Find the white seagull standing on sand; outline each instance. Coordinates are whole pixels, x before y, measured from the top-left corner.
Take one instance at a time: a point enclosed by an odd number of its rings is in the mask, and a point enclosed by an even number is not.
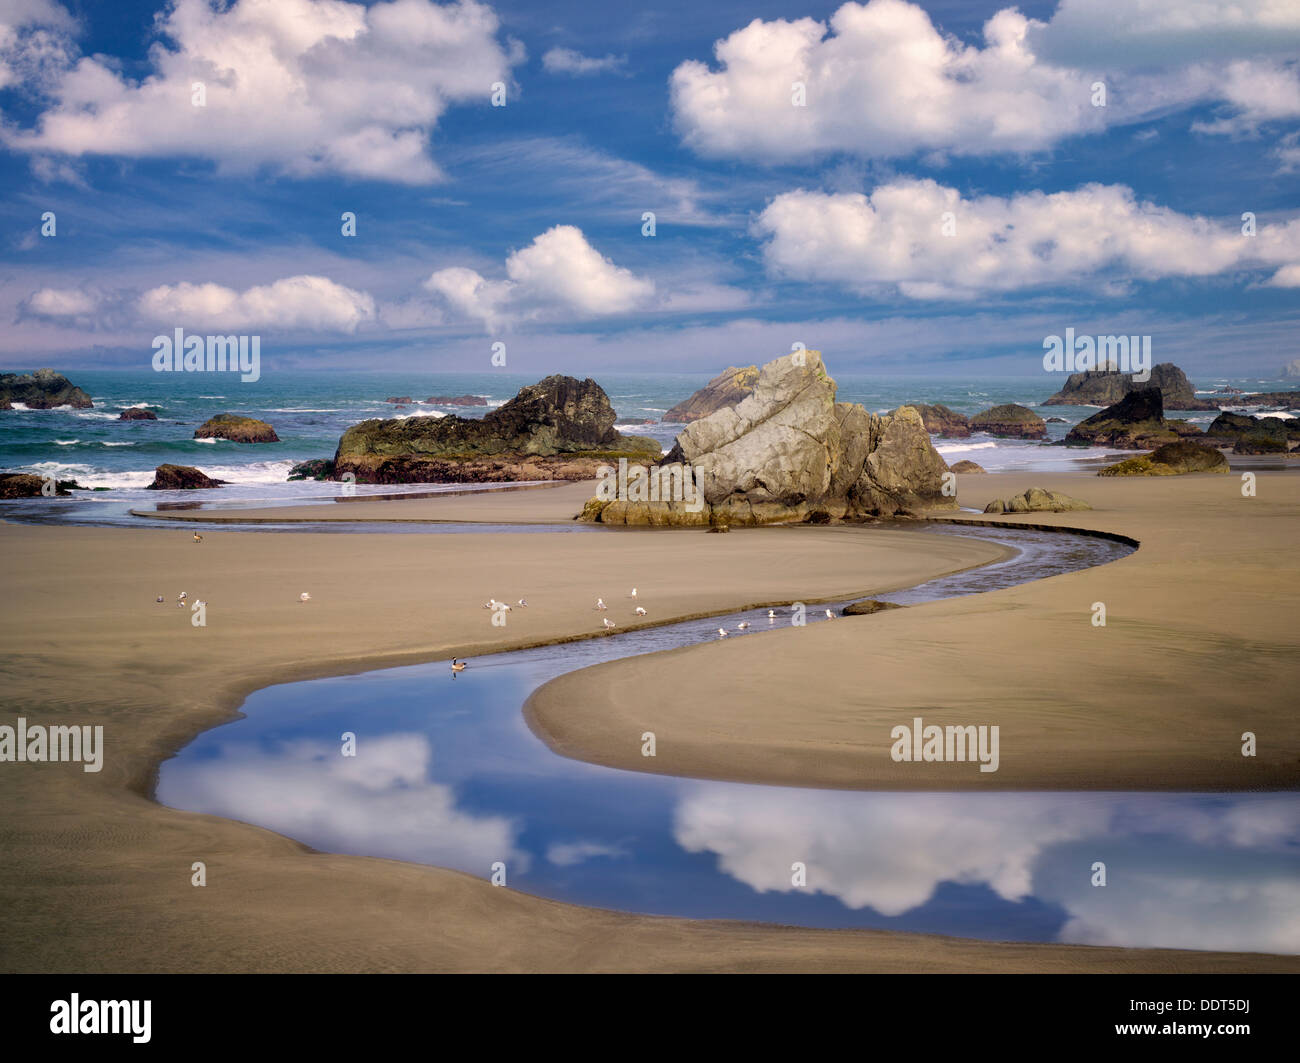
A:
[[[307,592],[302,592],[299,596],[299,601],[304,603],[310,601],[312,596]]]
[[[186,600],[188,596],[187,592],[181,591],[177,598],[178,602],[182,602]]]
[[[483,604],[482,608],[487,609],[494,609],[497,603],[495,599],[492,598]]]
[[[635,614],[638,616],[643,616],[647,615],[646,609],[638,606],[635,610]]]
[[[634,599],[637,597],[637,588],[633,587],[631,591],[630,597]]]
[[[608,618],[604,618],[603,624],[606,629],[612,629],[616,627],[616,625],[613,621]]]
[[[524,608],[528,607],[528,604],[524,598],[520,598],[517,603],[520,607],[524,607]]]
[[[603,598],[598,598],[594,607],[595,610],[599,611],[603,611],[607,610],[607,607],[603,601]]]

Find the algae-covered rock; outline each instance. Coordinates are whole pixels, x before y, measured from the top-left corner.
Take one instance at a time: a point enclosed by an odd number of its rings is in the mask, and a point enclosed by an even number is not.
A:
[[[1023,493],[1004,500],[995,499],[986,505],[984,512],[991,514],[1040,512],[1057,512],[1091,510],[1092,508],[1088,503],[1058,492],[1032,486]]]
[[[1187,437],[1201,437],[1200,430],[1184,421],[1165,419],[1162,395],[1158,388],[1133,389],[1119,402],[1075,425],[1065,437],[1065,444],[1104,445],[1134,449],[1152,448]]]
[[[869,599],[852,603],[844,607],[841,611],[841,616],[870,615],[882,611],[905,608],[898,604],[885,601]]]
[[[246,416],[223,413],[214,416],[195,430],[194,439],[219,438],[241,443],[278,443],[279,439],[273,427],[266,422]]]
[[[977,414],[969,420],[971,431],[980,431],[999,437],[1008,438],[1045,439],[1047,434],[1046,424],[1042,418],[1026,407],[1016,404],[1002,404]]]
[[[1156,476],[1177,475],[1196,472],[1226,473],[1230,471],[1228,461],[1219,449],[1187,441],[1163,444],[1150,454],[1130,458],[1100,470],[1097,475],[1109,477],[1132,476]]]

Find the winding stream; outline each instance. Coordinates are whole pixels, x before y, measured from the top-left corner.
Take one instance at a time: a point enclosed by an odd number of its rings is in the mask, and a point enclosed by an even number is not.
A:
[[[326,851],[401,859],[489,876],[502,864],[508,887],[577,904],[664,915],[755,920],[818,927],[870,927],[996,939],[1300,953],[1300,802],[1286,794],[1009,793],[912,793],[831,791],[713,782],[620,771],[559,757],[529,731],[520,709],[534,689],[553,677],[591,664],[713,640],[720,625],[737,637],[760,637],[771,626],[764,609],[481,658],[455,677],[445,661],[263,688],[246,699],[244,718],[204,733],[161,768],[156,797],[165,804],[262,825]],[[1132,551],[1129,545],[1100,537],[1009,528],[931,525],[915,533],[973,536],[1012,546],[1016,556],[878,597],[908,605],[990,590],[1113,561]],[[356,734],[356,757],[340,756],[343,732]],[[1096,861],[1108,867],[1105,888],[1093,884]],[[792,884],[794,863],[806,866],[806,886]],[[821,605],[808,611],[808,623],[826,622]]]

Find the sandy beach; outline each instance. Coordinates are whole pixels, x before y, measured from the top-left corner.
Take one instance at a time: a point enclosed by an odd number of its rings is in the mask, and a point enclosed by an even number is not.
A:
[[[1300,680],[1300,592],[1293,533],[1300,514],[1300,480],[1286,474],[1259,473],[1257,497],[1243,498],[1237,475],[1120,479],[1040,473],[959,477],[959,501],[980,506],[1037,484],[1089,501],[1093,512],[997,517],[993,521],[1096,529],[1134,538],[1143,544],[1135,554],[1111,564],[996,592],[775,634],[769,642],[740,641],[673,651],[671,668],[695,694],[688,702],[656,696],[651,674],[663,663],[633,658],[563,676],[538,691],[527,708],[533,726],[558,752],[627,769],[765,783],[882,789],[1004,789],[1145,790],[1294,789],[1300,782],[1300,728],[1293,709]],[[890,758],[890,728],[919,718],[937,725],[1000,725],[1000,770],[983,774],[961,763],[898,763]],[[625,751],[617,736],[634,727],[672,735],[653,761]],[[1241,756],[1242,735],[1249,730],[1258,737],[1257,757]],[[1091,623],[1097,601],[1106,605],[1106,627]]]
[[[593,634],[596,595],[631,614],[624,596],[635,585],[654,622],[772,602],[817,601],[882,592],[1003,556],[989,544],[887,529],[840,526],[738,530],[724,537],[696,531],[409,535],[252,534],[205,527],[197,545],[189,523],[174,530],[0,525],[8,566],[3,631],[7,722],[104,724],[106,757],[98,775],[71,764],[4,764],[0,779],[6,809],[0,891],[8,913],[0,960],[4,971],[1298,971],[1300,957],[980,942],[911,934],[815,930],[631,916],[539,900],[461,873],[389,861],[323,854],[257,827],[163,808],[148,797],[158,764],[201,731],[232,719],[246,693],[274,682],[496,651]],[[880,728],[961,703],[960,721],[1003,725],[1003,767],[992,780],[932,773],[928,787],[1144,789],[1143,771],[1158,759],[1162,789],[1295,787],[1300,736],[1291,714],[1299,592],[1291,556],[1300,489],[1292,476],[1261,474],[1258,498],[1242,500],[1235,476],[1125,482],[1041,474],[961,478],[959,500],[970,506],[1040,483],[1092,501],[1094,513],[1033,516],[1033,522],[1104,529],[1142,540],[1138,554],[1110,566],[985,595],[673,654],[691,698],[658,697],[630,660],[569,675],[545,687],[529,704],[530,725],[562,754],[641,771],[644,765],[624,752],[631,729],[664,728],[657,770],[710,778],[869,788],[920,786],[889,761]],[[566,523],[588,491],[581,485],[493,496],[339,505],[340,518]],[[504,629],[491,627],[482,600],[528,596]],[[174,601],[179,591],[208,602],[207,627],[195,628]],[[1260,757],[1242,764],[1237,737],[1247,728],[1260,734]],[[194,860],[208,864],[208,887],[189,885]],[[1088,621],[1095,600],[1110,610],[1104,631]],[[800,705],[798,728],[777,706]]]

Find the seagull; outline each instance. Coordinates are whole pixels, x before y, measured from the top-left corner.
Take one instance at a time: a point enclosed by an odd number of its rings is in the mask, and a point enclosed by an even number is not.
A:
[[[831,609],[825,609],[825,617],[828,619],[833,619],[834,615]]]
[[[727,631],[723,628],[720,627],[717,632],[720,637],[727,637]]]
[[[451,667],[452,672],[458,673],[466,669],[466,663],[458,660],[458,658],[452,658]]]
[[[310,601],[312,596],[307,592],[302,592],[299,596],[299,601],[304,603]]]
[[[594,608],[599,611],[603,611],[607,609],[607,607],[604,602],[602,598],[598,598],[596,604]]]
[[[635,614],[638,616],[643,616],[647,615],[646,609],[638,606],[635,610]]]
[[[164,602],[164,597],[159,595],[156,599],[156,603],[160,604]]]
[[[612,629],[616,627],[616,624],[608,618],[604,618],[603,622],[605,629]]]
[[[493,609],[498,604],[494,598],[490,598],[487,602],[483,604],[482,608],[487,609]]]
[[[747,630],[750,626],[748,622],[741,622],[738,626],[738,630]]]
[[[185,603],[181,601],[177,601],[177,607],[182,609],[185,608]]]
[[[182,602],[188,598],[187,592],[182,591],[178,596],[177,600]]]
[[[774,610],[769,610],[767,615],[768,615],[769,620],[774,620],[776,615]]]
[[[524,608],[528,607],[528,604],[524,598],[520,598],[517,603],[520,607],[524,607]]]
[[[637,597],[637,588],[633,587],[631,591],[630,597],[634,599]]]
[[[193,535],[193,541],[196,543],[202,543],[202,537],[199,533],[195,532]]]

